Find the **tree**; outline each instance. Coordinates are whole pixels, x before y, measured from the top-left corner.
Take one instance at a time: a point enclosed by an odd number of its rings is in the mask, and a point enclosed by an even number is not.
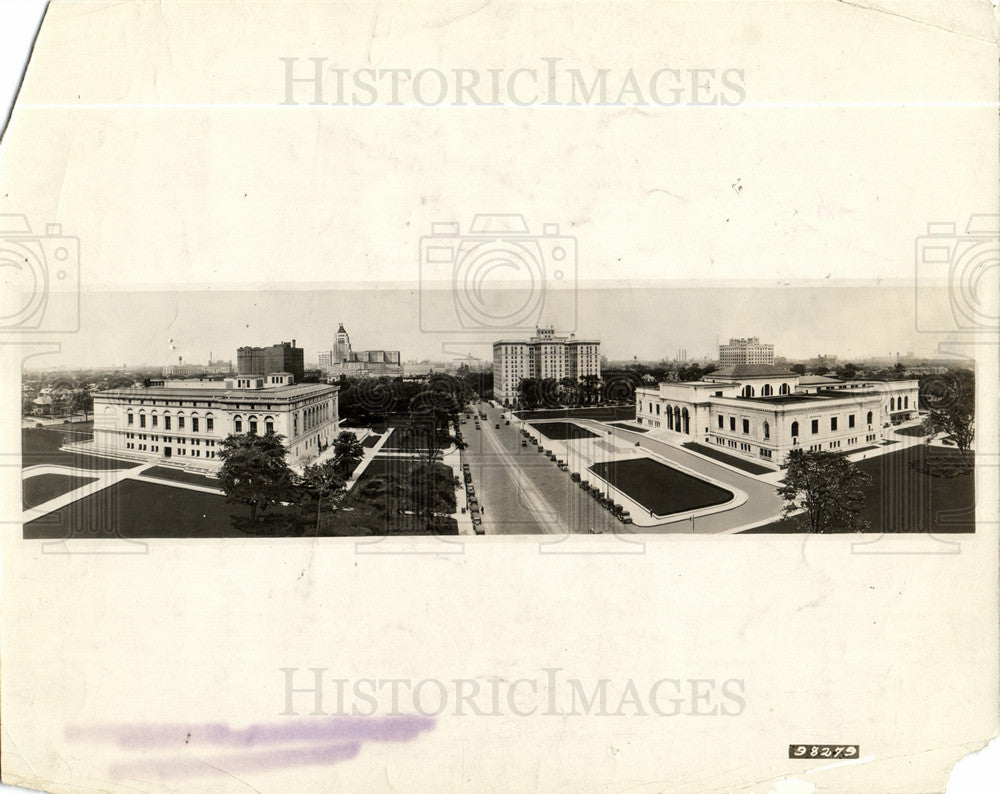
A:
[[[364,450],[355,433],[348,431],[342,431],[333,442],[334,451],[333,462],[337,471],[346,479],[353,471],[363,457]]]
[[[228,501],[246,504],[251,507],[251,521],[256,522],[259,513],[289,498],[293,490],[294,476],[285,459],[286,452],[281,434],[269,433],[264,435],[250,434],[232,434],[223,441],[220,456],[224,460],[218,475]]]
[[[319,532],[321,519],[322,509],[325,503],[331,506],[335,505],[343,495],[346,481],[335,459],[331,459],[319,464],[308,465],[304,469],[300,484],[303,494],[316,501],[316,531]]]
[[[837,368],[837,377],[846,380],[854,379],[858,373],[857,367],[852,363],[847,363]]]
[[[580,385],[574,378],[568,377],[564,377],[559,382],[559,394],[561,403],[568,407],[574,407],[580,405],[582,401],[582,397]]]
[[[798,363],[790,366],[790,371],[796,374],[800,375],[804,375],[806,371],[805,365]]]
[[[921,384],[921,401],[929,409],[923,423],[923,429],[928,434],[926,442],[930,442],[938,433],[943,433],[953,441],[961,454],[964,465],[971,465],[971,448],[975,435],[975,388],[974,373],[968,370],[953,370],[945,375],[930,380]]]
[[[601,380],[599,376],[595,374],[586,374],[581,379],[581,391],[584,405],[592,405],[598,403],[601,397]]]
[[[526,410],[533,410],[539,405],[540,399],[540,384],[538,380],[533,378],[522,378],[518,386],[518,399],[521,406]]]
[[[785,516],[804,508],[809,524],[809,531],[819,533],[854,531],[862,532],[869,528],[869,522],[862,517],[865,500],[865,488],[871,484],[871,477],[853,463],[842,453],[825,451],[807,451],[796,449],[788,453],[786,474],[778,493],[785,501]]]
[[[89,415],[93,408],[93,397],[89,389],[85,387],[73,392],[70,399],[71,410],[73,413],[80,412],[84,414],[84,422],[88,421]]]

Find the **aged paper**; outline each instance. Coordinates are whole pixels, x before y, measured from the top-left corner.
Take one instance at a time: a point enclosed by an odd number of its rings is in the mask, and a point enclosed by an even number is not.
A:
[[[45,791],[426,791],[943,792],[953,764],[998,734],[998,203],[996,15],[988,2],[774,2],[572,3],[54,2],[48,8],[0,150],[3,376],[2,781]],[[288,483],[246,476],[274,434],[285,444]],[[789,484],[816,474],[803,461],[823,462],[829,501]]]

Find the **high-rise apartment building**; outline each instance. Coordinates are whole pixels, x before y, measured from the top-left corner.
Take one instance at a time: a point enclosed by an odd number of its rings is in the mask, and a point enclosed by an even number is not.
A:
[[[517,397],[520,384],[523,378],[543,379],[551,378],[557,381],[567,378],[578,381],[589,375],[600,376],[600,340],[577,339],[572,333],[568,336],[557,336],[553,327],[537,329],[536,335],[526,340],[499,340],[493,343],[494,400],[513,402]]]
[[[741,365],[774,365],[774,344],[762,344],[757,336],[749,338],[731,338],[728,344],[719,344],[720,367],[725,367]]]

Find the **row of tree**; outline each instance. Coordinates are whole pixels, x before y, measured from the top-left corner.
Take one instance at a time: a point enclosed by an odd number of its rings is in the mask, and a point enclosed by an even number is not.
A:
[[[392,377],[358,378],[342,376],[339,381],[339,415],[351,425],[368,425],[379,423],[392,416],[411,416],[415,414],[434,413],[441,424],[445,416],[456,415],[465,410],[471,402],[489,396],[492,391],[492,376],[488,381],[488,393],[482,392],[487,382],[478,372],[461,376],[435,374],[424,380],[412,381]]]

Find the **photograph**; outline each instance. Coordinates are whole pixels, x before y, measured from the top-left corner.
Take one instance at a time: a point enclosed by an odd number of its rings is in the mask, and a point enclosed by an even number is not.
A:
[[[493,235],[431,240],[454,258],[454,289],[281,292],[83,293],[83,315],[116,318],[82,330],[40,369],[26,368],[22,389],[23,537],[29,539],[196,537],[667,533],[958,533],[975,531],[975,362],[943,356],[948,336],[916,333],[912,287],[644,288],[639,295],[577,286],[552,300],[537,276],[552,264],[526,255],[548,240]],[[457,323],[465,307],[475,307],[478,335],[519,311],[536,313],[539,322],[571,314],[581,335],[550,324],[464,348],[462,356],[443,357],[448,337],[419,328]],[[721,337],[717,329],[749,328],[764,336]],[[872,336],[864,321],[880,310],[887,318]],[[973,257],[977,238],[956,245],[956,256]],[[395,321],[364,315],[375,304]],[[248,333],[239,320],[264,316]],[[376,342],[400,349],[358,349]],[[938,304],[947,311],[948,295],[940,288]]]

